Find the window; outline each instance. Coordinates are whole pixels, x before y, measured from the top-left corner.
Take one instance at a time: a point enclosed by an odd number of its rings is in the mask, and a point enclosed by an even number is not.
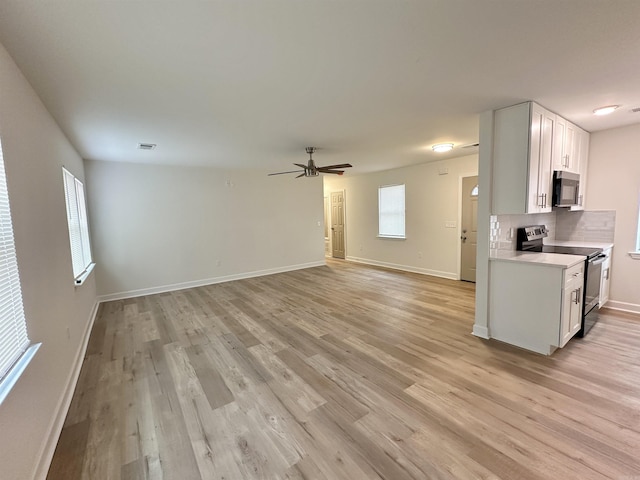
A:
[[[379,187],[379,197],[378,201],[379,219],[379,229],[378,236],[389,238],[405,238],[405,185],[399,185],[383,186]]]
[[[64,185],[71,252],[72,259],[73,273],[76,284],[81,284],[91,271],[94,265],[92,262],[91,253],[84,188],[83,184],[67,170],[63,168]]]
[[[0,405],[26,367],[40,345],[30,346],[30,341],[27,334],[26,323],[22,299],[20,281],[14,239],[2,149],[0,143]]]

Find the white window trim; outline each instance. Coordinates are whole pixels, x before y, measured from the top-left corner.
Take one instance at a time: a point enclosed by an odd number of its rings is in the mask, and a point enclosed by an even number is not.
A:
[[[26,368],[41,344],[31,344],[28,334],[24,311],[14,238],[11,212],[2,147],[0,143],[0,269],[2,281],[0,285],[0,405],[5,400],[10,391]]]
[[[13,365],[4,377],[0,381],[0,405],[2,404],[15,384],[16,384],[18,379],[25,370],[39,348],[42,344],[38,343],[36,344],[31,344],[17,361]]]
[[[406,184],[392,184],[388,185],[382,185],[378,187],[378,232],[377,237],[383,239],[406,240]],[[380,200],[382,189],[392,187],[403,187],[403,226],[403,235],[389,234],[381,233],[380,208]]]

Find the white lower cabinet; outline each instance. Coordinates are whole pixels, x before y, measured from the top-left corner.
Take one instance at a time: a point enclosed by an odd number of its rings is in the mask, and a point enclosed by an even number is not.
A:
[[[490,298],[489,325],[490,337],[535,352],[548,355],[558,348],[563,346],[580,330],[583,298],[584,268],[584,261],[565,269],[560,265],[527,263],[509,261],[490,261]]]
[[[560,337],[559,347],[563,347],[580,329],[581,325],[583,302],[584,270],[582,263],[564,271],[564,278],[563,305],[561,318]]]
[[[600,289],[599,307],[603,307],[609,299],[610,285],[611,266],[611,262],[612,248],[608,248],[603,251],[607,256],[606,260],[602,264],[601,282]]]

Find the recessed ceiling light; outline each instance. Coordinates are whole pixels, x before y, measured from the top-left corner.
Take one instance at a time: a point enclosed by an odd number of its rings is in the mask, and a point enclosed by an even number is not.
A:
[[[453,143],[440,143],[442,144],[437,144],[432,146],[433,151],[438,153],[445,152],[449,151],[453,149]]]
[[[143,150],[151,150],[155,149],[157,145],[156,144],[146,143],[139,143],[137,148]]]
[[[620,105],[609,105],[611,106],[606,106],[598,108],[593,111],[594,114],[599,116],[606,115],[613,113],[619,106]]]

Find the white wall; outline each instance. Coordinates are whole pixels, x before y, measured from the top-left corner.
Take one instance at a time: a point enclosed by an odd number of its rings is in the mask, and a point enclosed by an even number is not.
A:
[[[33,342],[42,342],[42,346],[16,385],[0,408],[0,477],[4,479],[44,478],[66,412],[67,386],[74,381],[74,368],[82,358],[77,358],[83,344],[83,339],[91,320],[96,297],[94,277],[90,276],[83,286],[74,288],[62,177],[63,164],[80,179],[84,177],[83,162],[59,129],[4,48],[0,45],[0,137],[2,141],[28,332]]]
[[[640,195],[640,124],[592,133],[591,135],[586,204],[587,210],[616,210],[614,250],[612,261],[610,301],[606,306],[640,312],[640,289],[637,284],[640,279],[640,260],[634,260],[627,253],[634,250],[638,224],[638,210]]]
[[[451,278],[459,278],[459,239],[460,193],[461,177],[478,175],[478,158],[476,154],[453,159],[362,175],[325,176],[324,185],[325,195],[332,191],[345,190],[346,253],[347,259]],[[406,184],[406,240],[378,238],[378,186],[402,183]],[[447,221],[456,222],[456,228],[444,228]],[[438,174],[445,168],[449,170],[447,175]]]
[[[92,237],[97,264],[96,271],[98,292],[101,297],[111,298],[129,296],[315,265],[324,264],[323,203],[322,183],[320,178],[295,178],[291,175],[267,177],[266,172],[250,170],[226,171],[212,168],[196,167],[191,168],[106,162],[85,161]]]

